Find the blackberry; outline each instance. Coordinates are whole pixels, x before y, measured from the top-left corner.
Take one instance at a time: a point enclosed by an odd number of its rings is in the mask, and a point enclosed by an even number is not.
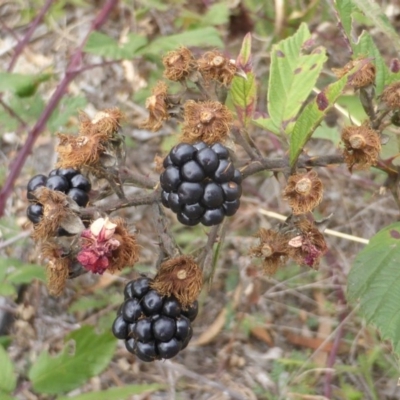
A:
[[[201,223],[207,227],[221,223],[225,216],[231,216],[235,214],[240,205],[242,175],[240,171],[234,168],[227,148],[219,143],[209,146],[203,142],[199,142],[193,145],[182,143],[172,148],[163,163],[165,169],[159,178],[162,190],[161,197],[162,204],[177,214],[178,221],[187,226],[192,226]]]
[[[84,191],[80,189],[76,188],[71,188],[67,193],[68,196],[72,199],[81,207],[85,207],[87,204],[89,200],[89,198],[88,194]]]
[[[49,189],[62,192],[66,194],[77,203],[80,207],[84,207],[88,204],[89,198],[88,192],[91,190],[91,185],[88,179],[82,175],[79,171],[72,168],[60,168],[51,170],[48,177],[42,174],[32,177],[27,184],[27,199],[33,203],[27,207],[27,215],[29,220],[35,224],[39,223],[43,215],[43,205],[39,203],[37,198],[32,194],[38,187],[46,187]],[[72,235],[63,228],[59,227],[56,236],[70,236]]]
[[[91,188],[91,184],[88,179],[79,173],[73,176],[70,180],[70,184],[72,188],[80,189],[81,190],[87,193],[90,192]]]
[[[35,197],[32,192],[36,190],[38,188],[44,186],[46,186],[47,178],[45,175],[40,174],[35,176],[30,179],[27,185],[27,196],[28,200],[35,200]]]
[[[125,300],[117,312],[117,316],[112,326],[112,332],[116,338],[124,340],[126,349],[143,361],[150,362],[159,359],[172,358],[187,346],[193,334],[191,323],[196,317],[198,309],[197,300],[188,308],[184,309],[175,297],[163,297],[150,287],[151,280],[145,276],[130,282],[124,287],[124,296]]]
[[[46,186],[46,187],[52,190],[59,191],[66,193],[69,189],[70,187],[68,181],[65,177],[56,175],[52,176],[51,176],[47,179]]]
[[[39,223],[43,215],[43,206],[40,204],[30,204],[27,209],[27,216],[30,221],[35,224]]]

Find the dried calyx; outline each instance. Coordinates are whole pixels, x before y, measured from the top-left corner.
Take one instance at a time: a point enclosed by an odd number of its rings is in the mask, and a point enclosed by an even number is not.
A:
[[[377,162],[381,148],[381,145],[379,133],[366,125],[360,126],[349,126],[344,128],[341,136],[344,146],[344,159],[350,171],[353,169],[368,169],[371,165],[375,165]]]
[[[190,76],[197,68],[197,63],[189,49],[185,47],[181,47],[177,50],[168,52],[163,58],[162,62],[165,68],[164,73],[164,77],[172,81],[182,81]]]
[[[168,120],[169,118],[168,110],[170,106],[167,93],[168,87],[164,82],[160,81],[155,86],[152,90],[152,95],[146,101],[145,105],[149,112],[149,116],[147,120],[142,123],[141,126],[143,129],[147,129],[153,131],[157,131],[161,128],[163,121]]]
[[[305,174],[296,174],[289,177],[286,188],[283,193],[283,197],[289,204],[293,210],[293,214],[302,214],[311,211],[321,202],[323,195],[323,186],[321,181],[315,171],[310,171]]]
[[[264,273],[268,275],[273,275],[279,267],[283,266],[289,258],[301,265],[305,265],[316,269],[322,256],[326,253],[327,248],[323,234],[317,228],[314,223],[303,217],[298,217],[283,225],[277,229],[260,229],[256,235],[259,239],[259,244],[250,249],[250,255],[262,259],[262,265]]]
[[[37,202],[43,205],[43,215],[39,223],[34,225],[34,231],[32,235],[33,239],[38,242],[43,242],[57,235],[58,230],[61,228],[65,229],[70,234],[79,234],[84,228],[83,223],[78,215],[79,211],[79,206],[67,195],[59,191],[55,191],[45,187],[40,187],[33,192]]]
[[[381,99],[390,110],[396,110],[400,109],[400,82],[394,82],[386,87],[383,92],[381,96]]]
[[[191,256],[179,256],[162,263],[157,274],[151,284],[151,287],[163,296],[174,296],[184,307],[188,307],[190,305],[196,300],[201,290],[203,283],[202,271]]]
[[[224,142],[228,136],[233,119],[232,115],[228,108],[219,102],[213,101],[197,102],[190,100],[185,103],[184,110],[184,119],[182,127],[182,134],[181,141],[189,143],[194,143],[199,141],[203,141],[207,144],[213,144],[219,142]]]
[[[370,85],[373,85],[375,81],[376,71],[375,65],[369,59],[361,57],[355,60],[352,60],[346,64],[343,68],[339,69],[333,69],[333,71],[338,78],[341,78],[352,70],[356,68],[358,69],[349,77],[348,84],[356,89],[364,88]]]
[[[203,56],[197,61],[198,65],[198,69],[206,83],[210,82],[212,80],[216,81],[225,86],[229,86],[237,70],[236,66],[235,61],[228,58],[220,52],[216,51],[211,51],[203,54]]]
[[[288,258],[289,250],[288,242],[290,238],[278,231],[272,230],[260,229],[255,236],[259,239],[259,243],[257,246],[250,248],[250,255],[254,257],[261,258],[263,260],[262,264],[264,273],[271,276],[276,273],[277,269],[285,264]]]
[[[117,109],[106,109],[96,114],[92,120],[85,114],[81,112],[79,133],[77,136],[64,134],[58,134],[60,142],[56,149],[59,156],[57,167],[62,168],[88,169],[92,172],[101,171],[103,168],[103,160],[108,157],[112,157],[116,158],[115,165],[121,156],[120,148],[122,140],[119,134],[120,124],[123,117],[121,112]]]

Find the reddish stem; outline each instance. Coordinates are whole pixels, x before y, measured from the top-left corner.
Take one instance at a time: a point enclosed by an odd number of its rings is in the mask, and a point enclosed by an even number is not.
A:
[[[111,11],[118,2],[118,0],[108,0],[93,22],[89,31],[79,47],[74,53],[68,66],[64,77],[59,84],[33,128],[29,133],[26,141],[20,150],[12,164],[6,180],[0,192],[0,217],[4,215],[7,199],[11,195],[14,184],[21,171],[24,164],[28,156],[31,152],[34,144],[40,133],[44,130],[48,120],[66,91],[70,83],[79,73],[78,66],[80,65],[83,53],[83,48],[89,36],[92,31],[100,28],[106,21]]]
[[[47,0],[45,4],[36,17],[30,26],[27,32],[24,37],[17,45],[14,53],[8,68],[7,71],[10,72],[12,71],[20,55],[27,44],[30,40],[34,32],[43,19],[44,16],[47,12],[51,6],[54,0]]]

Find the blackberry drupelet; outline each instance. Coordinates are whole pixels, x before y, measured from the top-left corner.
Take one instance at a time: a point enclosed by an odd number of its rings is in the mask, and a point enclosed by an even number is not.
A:
[[[170,152],[164,160],[163,165],[165,169],[160,178],[162,190],[161,199],[163,205],[176,213],[179,221],[184,225],[193,226],[201,223],[206,226],[216,225],[222,222],[225,216],[231,216],[235,214],[240,205],[242,175],[239,170],[235,169],[230,159],[228,149],[220,143],[209,146],[203,142],[199,142],[193,145],[181,143],[172,148]]]
[[[193,334],[191,323],[197,317],[198,307],[197,301],[184,310],[178,300],[173,297],[163,297],[150,287],[151,280],[145,276],[128,283],[124,289],[124,301],[112,326],[112,332],[116,338],[124,340],[126,349],[143,361],[148,362],[160,359],[172,358],[187,346]]]

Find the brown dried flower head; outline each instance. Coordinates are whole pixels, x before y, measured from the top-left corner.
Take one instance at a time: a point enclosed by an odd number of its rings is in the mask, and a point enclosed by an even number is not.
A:
[[[81,249],[76,258],[84,268],[93,273],[102,274],[106,271],[113,273],[120,270],[126,266],[134,265],[138,259],[138,247],[135,236],[129,233],[123,220],[119,218],[114,220],[106,218],[99,218],[92,223],[89,228],[83,231],[81,235]]]
[[[314,223],[305,219],[294,222],[299,234],[291,239],[289,242],[289,253],[291,258],[292,258],[301,265],[306,265],[315,269],[317,269],[321,258],[327,251],[327,246],[323,234],[315,227]]]
[[[150,286],[162,296],[173,296],[181,303],[184,308],[192,304],[197,298],[201,290],[203,283],[203,276],[201,270],[192,257],[188,256],[180,256],[171,259],[161,264],[160,268]]]
[[[232,114],[228,108],[222,104],[216,101],[194,102],[196,101],[190,100],[185,103],[184,112],[184,121],[182,127],[182,142],[194,143],[198,141],[203,141],[209,145],[218,142],[224,142],[228,135],[231,124],[233,120]]]
[[[185,47],[181,47],[177,50],[171,51],[166,54],[163,58],[163,64],[165,68],[164,73],[164,77],[172,81],[180,81],[186,79],[190,74],[196,70],[197,64],[190,50]]]
[[[69,274],[70,258],[63,256],[63,252],[56,244],[51,241],[47,241],[42,244],[40,251],[41,258],[47,261],[46,267],[47,285],[50,294],[54,296],[58,296],[61,294],[65,287]]]
[[[168,109],[167,94],[168,87],[163,81],[159,81],[152,90],[152,95],[146,101],[145,105],[149,112],[149,116],[147,120],[141,124],[141,128],[153,131],[157,131],[161,128],[163,121],[169,119]]]
[[[289,238],[284,234],[278,231],[272,230],[268,230],[261,228],[255,236],[260,239],[259,245],[250,249],[250,254],[251,256],[263,259],[263,272],[270,276],[274,275],[279,267],[286,263],[288,256],[289,248],[288,244]]]
[[[375,80],[376,70],[375,65],[371,62],[364,58],[358,58],[347,63],[343,68],[339,69],[333,69],[333,71],[338,78],[342,77],[352,70],[355,67],[359,66],[359,68],[350,78],[348,84],[356,89],[362,88],[370,85],[374,84]]]
[[[59,168],[71,168],[80,169],[84,167],[94,167],[99,163],[100,157],[105,151],[106,149],[99,135],[87,136],[75,136],[63,134],[58,134],[60,142],[56,149],[58,153],[59,157],[58,161],[56,165]]]
[[[113,108],[111,109],[106,109],[99,112],[91,120],[85,113],[81,112],[80,115],[80,135],[87,136],[97,136],[101,138],[101,140],[107,141],[111,138],[113,138],[120,128],[123,117],[123,113],[117,108]]]
[[[321,202],[323,195],[323,188],[322,183],[315,171],[310,171],[305,174],[296,174],[289,177],[286,188],[283,193],[283,197],[289,204],[292,209],[294,214],[302,214],[312,210]]]
[[[341,137],[345,147],[344,152],[344,159],[350,171],[354,168],[357,169],[367,169],[372,165],[376,165],[381,147],[380,138],[378,132],[365,125],[360,126],[348,126],[343,129]]]
[[[34,231],[32,235],[34,240],[43,242],[50,238],[55,237],[60,227],[66,229],[69,233],[74,234],[80,233],[85,228],[77,213],[79,206],[65,194],[61,192],[52,190],[44,187],[41,187],[35,190],[34,194],[38,202],[43,205],[43,215],[39,223],[34,225]]]
[[[383,92],[381,96],[381,99],[386,105],[389,109],[394,110],[400,109],[400,82],[394,82],[386,87]]]
[[[198,69],[201,74],[206,82],[213,80],[217,81],[225,86],[229,86],[236,72],[237,68],[234,61],[228,58],[220,52],[216,51],[211,51],[203,54],[201,58],[197,60],[198,65]]]

